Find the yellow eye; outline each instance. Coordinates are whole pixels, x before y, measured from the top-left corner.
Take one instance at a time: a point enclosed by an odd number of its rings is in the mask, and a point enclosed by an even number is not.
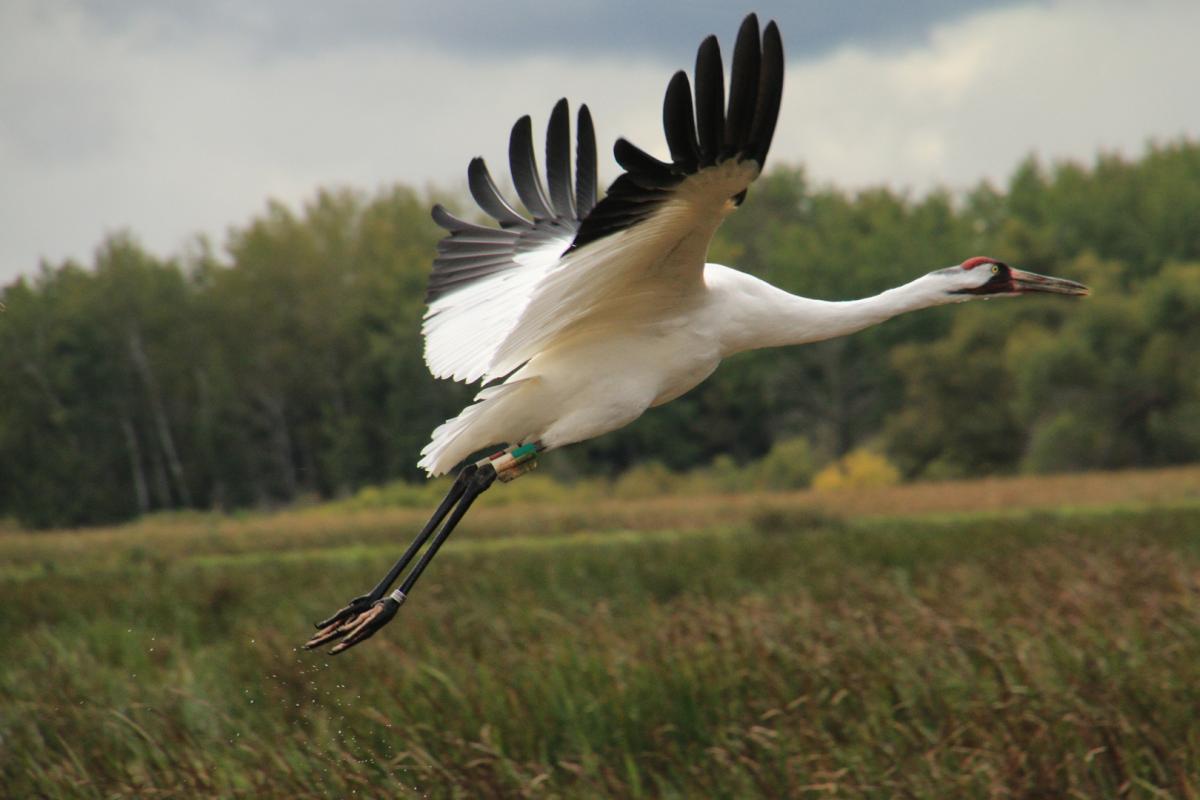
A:
[[[996,275],[999,271],[999,266],[995,264],[993,264],[991,268],[991,272]]]

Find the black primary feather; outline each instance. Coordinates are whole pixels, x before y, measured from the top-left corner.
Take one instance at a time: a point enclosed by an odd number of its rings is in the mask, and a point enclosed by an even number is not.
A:
[[[548,197],[533,152],[532,127],[529,116],[521,118],[513,127],[509,142],[510,169],[518,196],[535,219],[525,218],[499,191],[482,158],[473,159],[468,166],[468,184],[473,198],[482,210],[502,225],[498,228],[476,224],[456,217],[439,204],[431,209],[434,222],[450,233],[437,243],[437,253],[427,287],[426,302],[431,303],[445,295],[517,266],[516,256],[560,241],[564,250],[580,227],[580,218],[590,212],[596,204],[597,184],[597,161],[594,126],[585,105],[579,109],[575,186],[571,179],[569,108],[564,98],[555,105],[548,125],[546,142]]]
[[[665,164],[622,138],[614,144],[614,157],[625,170],[610,186],[606,195],[584,219],[571,247],[576,249],[649,219],[689,176],[730,159],[755,161],[762,168],[772,139],[782,97],[783,53],[778,27],[771,21],[760,36],[757,16],[749,14],[740,27],[734,50],[727,108],[725,104],[721,56],[716,40],[709,36],[700,46],[696,59],[695,103],[686,73],[678,71],[669,82],[664,101],[664,131],[673,163]],[[739,205],[745,194],[743,190],[730,200]]]
[[[661,161],[647,153],[623,138],[619,138],[614,145],[614,156],[619,165],[623,167],[636,185],[646,188],[671,188],[678,184],[680,176],[672,169],[672,165]]]
[[[698,50],[695,69],[696,125],[700,151],[700,166],[711,166],[716,163],[721,151],[725,122],[725,102],[723,66],[719,45],[715,36],[708,36]]]
[[[515,256],[556,241],[571,240],[570,248],[580,247],[649,219],[689,176],[729,159],[752,160],[763,166],[773,136],[782,96],[783,50],[777,26],[771,21],[760,36],[757,16],[749,14],[742,23],[735,43],[726,105],[720,50],[714,37],[706,38],[697,52],[694,99],[686,73],[677,73],[671,80],[664,101],[664,129],[674,163],[664,163],[624,139],[617,139],[612,152],[625,172],[611,184],[605,197],[597,203],[597,166],[594,127],[586,105],[578,112],[573,207],[570,176],[569,115],[565,100],[555,105],[547,135],[547,173],[549,196],[538,171],[529,116],[523,117],[514,125],[509,142],[510,169],[517,194],[534,219],[527,220],[501,195],[481,159],[472,162],[467,173],[471,192],[479,206],[503,226],[499,229],[476,225],[453,216],[439,205],[433,208],[434,221],[450,233],[439,244],[427,292],[427,302],[517,265]],[[744,190],[731,199],[736,205],[746,196]]]
[[[749,139],[757,103],[761,59],[760,38],[757,17],[750,13],[741,25],[736,42],[731,74],[728,109],[726,113],[724,144],[722,156],[727,158],[738,152]]]
[[[699,146],[697,140],[691,88],[687,74],[682,70],[675,73],[669,83],[664,100],[663,113],[663,126],[673,162],[678,167],[688,171],[695,171],[699,165]]]
[[[772,20],[764,29],[762,60],[756,109],[749,139],[746,145],[746,155],[763,165],[772,140],[781,104],[784,69],[784,62],[781,38],[776,24]]]
[[[454,233],[467,236],[477,236],[482,241],[506,241],[513,235],[508,232],[468,222],[452,215],[440,203],[432,208],[431,214],[435,223],[441,227]]]
[[[495,184],[482,158],[478,157],[469,162],[468,173],[468,183],[471,194],[478,205],[504,227],[527,225],[528,221],[505,201]]]
[[[576,213],[578,219],[583,219],[597,203],[598,181],[597,151],[594,127],[590,113],[586,105],[581,105],[577,118],[576,169]]]
[[[556,103],[551,114],[547,131],[546,144],[547,176],[551,205],[556,218],[575,218],[570,163],[570,120],[567,100],[563,98]]]
[[[520,118],[514,125],[510,134],[509,153],[511,173],[519,198],[536,220],[549,219],[553,217],[543,185],[539,176],[533,146],[531,118],[527,115]]]

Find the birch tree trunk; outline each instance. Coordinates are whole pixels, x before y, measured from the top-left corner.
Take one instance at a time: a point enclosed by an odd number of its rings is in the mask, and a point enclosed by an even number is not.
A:
[[[184,506],[191,506],[191,496],[185,480],[184,473],[170,429],[159,389],[149,365],[139,332],[132,326],[127,334],[131,358],[145,386],[162,450],[175,485],[177,495]]]
[[[146,514],[149,510],[149,496],[140,446],[133,426],[127,412],[122,412],[121,422],[131,463],[131,469],[135,492],[135,497],[139,514]]]

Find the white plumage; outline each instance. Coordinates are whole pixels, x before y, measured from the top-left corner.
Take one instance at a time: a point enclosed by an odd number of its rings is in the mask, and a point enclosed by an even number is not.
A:
[[[476,282],[429,304],[422,330],[425,340],[425,360],[432,374],[437,377],[472,383],[492,374],[490,368],[499,347],[515,327],[535,288],[550,270],[559,263],[561,254],[571,244],[569,239],[559,240],[530,253],[516,257],[517,267]]]
[[[493,445],[537,442],[543,451],[607,433],[632,422],[648,408],[680,396],[710,375],[724,357],[747,349],[809,342],[846,334],[909,310],[982,296],[1034,290],[1080,293],[1080,285],[1049,278],[1017,288],[1020,279],[1034,277],[987,258],[974,258],[868,300],[834,303],[796,297],[736,270],[705,262],[711,238],[725,216],[734,211],[761,170],[773,134],[782,89],[783,57],[777,28],[770,22],[761,36],[753,14],[742,25],[735,50],[728,106],[719,49],[713,36],[703,43],[697,56],[695,103],[686,73],[675,73],[664,103],[664,126],[673,161],[660,162],[620,139],[613,151],[626,171],[596,204],[594,139],[586,106],[580,109],[576,183],[571,182],[567,101],[555,106],[547,136],[548,193],[533,157],[528,116],[517,122],[509,145],[514,184],[534,220],[522,216],[499,194],[481,159],[471,162],[470,187],[480,206],[500,222],[500,229],[471,225],[435,207],[435,219],[452,233],[438,247],[424,327],[426,361],[434,376],[487,384],[465,410],[436,429],[418,464],[432,475],[445,474],[471,454]]]
[[[757,164],[729,162],[698,177],[650,220],[563,255],[569,240],[529,253],[518,266],[431,302],[424,326],[427,362],[434,375],[489,382],[512,372],[505,384],[484,389],[463,413],[436,429],[419,465],[434,475],[446,473],[469,454],[496,442],[538,441],[546,450],[607,433],[634,420],[659,397],[675,398],[710,375],[720,357],[716,350],[702,354],[703,367],[678,368],[698,355],[687,339],[706,332],[696,330],[703,311],[714,311],[704,278],[705,256],[715,227],[734,207],[729,198],[746,188],[758,173]]]
[[[497,480],[510,480],[529,468],[537,453],[610,432],[633,421],[650,407],[673,400],[708,377],[725,357],[745,350],[815,341],[848,334],[909,310],[975,298],[1038,291],[1085,295],[1081,284],[1019,271],[991,258],[975,257],[870,298],[836,303],[797,297],[740,271],[705,262],[710,240],[722,220],[738,206],[762,168],[774,131],[784,78],[782,44],[773,22],[761,34],[754,14],[742,24],[735,46],[728,103],[719,48],[714,36],[703,41],[696,60],[694,100],[687,74],[678,71],[668,85],[662,117],[672,162],[661,163],[621,138],[613,150],[624,171],[597,202],[595,141],[589,112],[580,107],[573,179],[567,101],[556,104],[548,125],[544,185],[533,154],[530,117],[519,119],[510,136],[509,159],[514,186],[531,220],[502,197],[481,159],[470,162],[467,180],[476,202],[500,227],[472,225],[435,206],[433,219],[450,233],[439,244],[427,293],[428,308],[423,327],[428,367],[435,376],[485,384],[473,403],[435,430],[418,463],[432,475],[445,474],[474,452],[499,443],[513,446],[463,468],[429,521],[379,584],[318,624],[308,649],[336,641],[335,655],[367,639],[393,618],[427,565],[477,498]],[[395,591],[385,594],[421,552],[419,559]]]

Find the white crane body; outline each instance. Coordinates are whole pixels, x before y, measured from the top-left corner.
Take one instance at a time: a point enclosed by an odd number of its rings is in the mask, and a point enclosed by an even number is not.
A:
[[[501,195],[481,158],[470,162],[467,181],[475,201],[500,227],[465,222],[435,205],[433,219],[449,233],[439,244],[427,291],[428,310],[423,323],[426,362],[433,376],[484,385],[472,404],[435,429],[418,465],[432,475],[446,474],[471,455],[496,444],[509,448],[463,468],[431,520],[379,584],[321,623],[308,648],[341,639],[331,652],[338,653],[366,639],[391,619],[426,566],[475,499],[498,479],[510,479],[530,467],[536,454],[608,433],[631,423],[651,407],[672,401],[708,378],[724,358],[747,350],[813,342],[849,334],[911,310],[971,299],[1039,292],[1075,295],[1088,293],[1079,283],[1016,270],[992,258],[974,257],[866,299],[835,302],[798,297],[736,269],[706,262],[710,241],[724,218],[739,206],[762,169],[777,120],[784,74],[781,38],[773,21],[761,32],[752,13],[738,30],[727,94],[719,45],[711,35],[701,45],[696,59],[694,96],[687,73],[677,72],[668,84],[662,116],[672,161],[662,162],[621,138],[614,145],[614,157],[625,170],[598,200],[595,136],[587,106],[579,108],[573,170],[567,100],[555,105],[547,129],[545,183],[534,156],[530,117],[520,118],[510,134],[509,159],[513,183],[526,215]],[[431,537],[435,536],[399,589],[384,595]]]
[[[648,409],[676,399],[708,378],[724,358],[752,349],[809,343],[856,332],[906,311],[966,299],[945,294],[937,282],[923,278],[873,297],[835,303],[796,296],[748,274],[710,262],[700,269],[701,280],[665,293],[648,289],[623,295],[622,302],[610,302],[556,336],[503,383],[483,389],[474,404],[435,430],[420,465],[434,475],[444,474],[471,454],[498,443],[537,442],[542,452],[603,435],[631,423]]]

